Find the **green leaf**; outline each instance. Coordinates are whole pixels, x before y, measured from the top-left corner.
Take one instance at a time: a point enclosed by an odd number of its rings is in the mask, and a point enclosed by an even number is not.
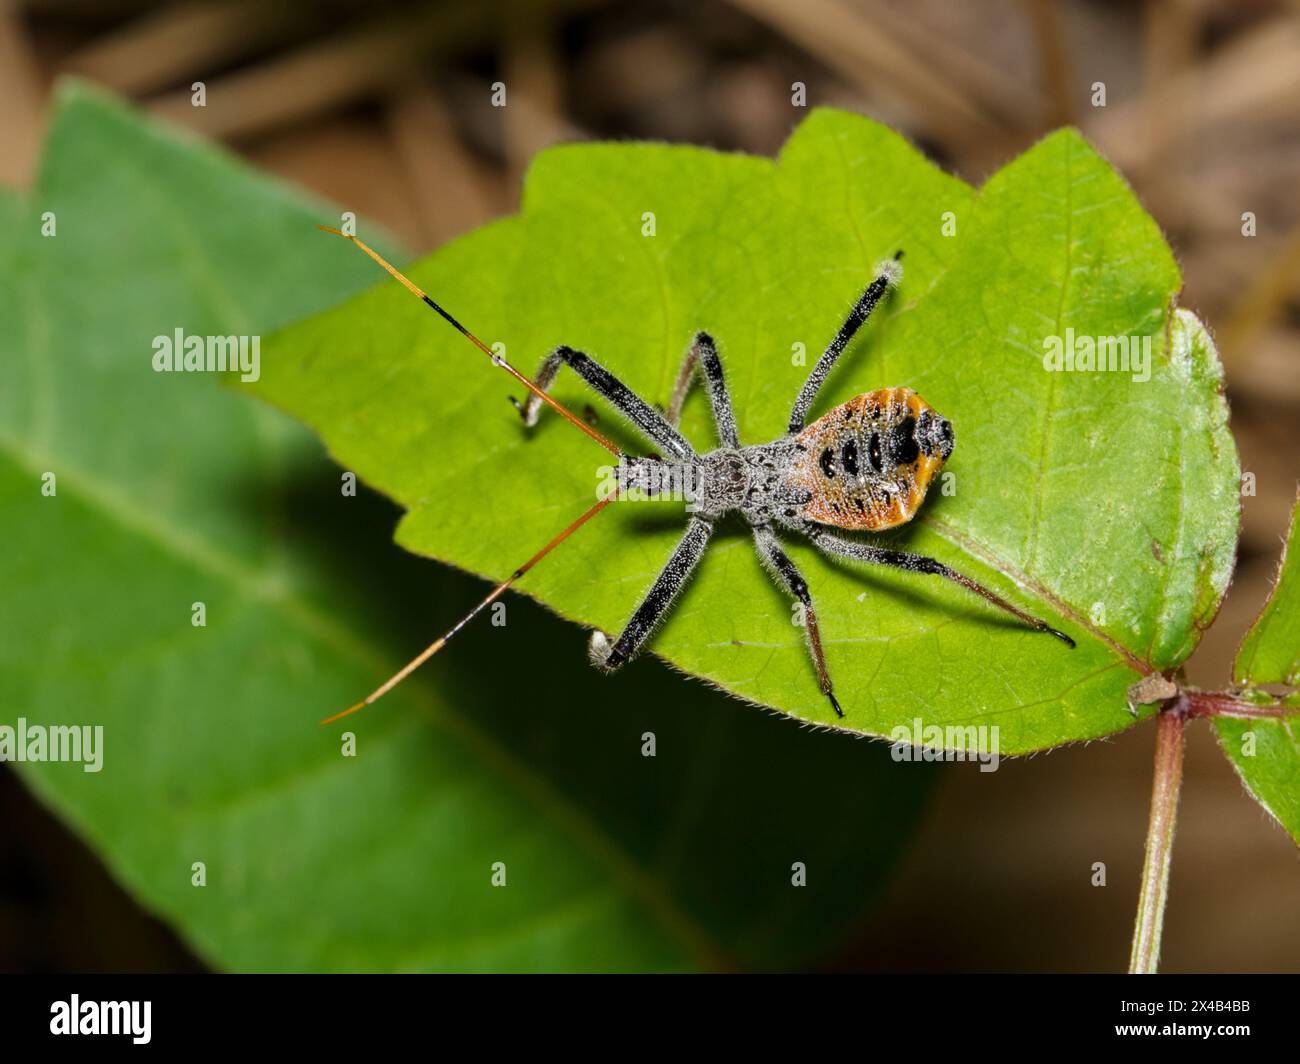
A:
[[[1300,843],[1300,715],[1276,721],[1217,718],[1215,724],[1223,748],[1252,796]],[[1242,643],[1234,665],[1234,680],[1242,685],[1277,685],[1293,689],[1281,702],[1300,713],[1300,697],[1294,689],[1300,685],[1300,549],[1297,545],[1300,507],[1296,507],[1282,555],[1277,579],[1268,601]]]
[[[415,558],[391,544],[392,510],[372,496],[344,497],[339,475],[300,426],[203,375],[153,372],[154,336],[261,333],[336,301],[372,277],[370,263],[324,244],[310,223],[337,214],[254,174],[213,149],[175,139],[81,88],[62,93],[38,186],[26,203],[0,195],[0,352],[10,385],[0,392],[0,511],[14,548],[0,555],[6,598],[0,651],[7,724],[102,726],[103,771],[88,774],[76,763],[21,763],[22,778],[95,847],[118,878],[214,964],[236,969],[656,969],[736,965],[784,967],[817,957],[840,940],[869,903],[919,814],[933,769],[891,762],[883,749],[799,730],[642,662],[615,688],[564,650],[572,630],[523,601],[510,600],[505,628],[484,623],[379,710],[355,719],[356,757],[340,756],[343,729],[319,729],[317,719],[372,684],[483,593],[472,580]],[[42,213],[55,212],[57,236],[39,236]],[[791,887],[791,866],[806,863],[808,886]],[[507,865],[507,887],[490,886],[495,861]],[[191,626],[192,603],[206,604],[206,627]],[[41,495],[43,473],[56,473],[57,495]],[[642,757],[645,732],[655,733],[657,757]],[[192,886],[193,863],[204,862],[207,886]]]
[[[1300,549],[1296,549],[1300,511],[1300,505],[1293,514],[1287,540],[1284,544],[1275,585],[1261,613],[1243,640],[1234,664],[1234,681],[1240,684],[1269,684],[1300,687]]]
[[[1178,666],[1216,610],[1232,571],[1238,516],[1236,451],[1227,428],[1218,359],[1195,317],[1172,309],[1181,278],[1164,239],[1120,177],[1072,130],[1055,133],[991,178],[979,193],[934,168],[892,131],[860,117],[819,110],[799,127],[777,161],[648,144],[568,146],[541,154],[530,170],[522,215],[479,230],[413,267],[412,278],[526,371],[562,341],[591,353],[651,402],[665,403],[689,337],[700,328],[718,338],[745,443],[777,438],[808,369],[882,259],[904,248],[906,273],[899,295],[870,321],[831,378],[814,413],[882,385],[910,385],[956,424],[949,496],[936,483],[918,521],[882,541],[939,557],[1070,632],[1078,650],[1019,626],[959,589],[928,578],[825,561],[798,540],[790,547],[814,594],[832,672],[852,730],[887,736],[897,726],[997,724],[1002,752],[1021,752],[1113,732],[1133,724],[1124,693],[1137,676]],[[396,539],[407,548],[498,580],[591,502],[606,456],[553,415],[527,433],[504,402],[510,381],[399,286],[385,279],[371,291],[288,331],[271,344],[256,392],[316,428],[337,460],[406,508]],[[662,658],[739,696],[824,725],[837,723],[817,684],[789,603],[762,571],[743,528],[727,528],[651,646]],[[520,585],[567,619],[617,632],[682,532],[681,513],[664,504],[614,506]],[[1073,330],[1078,336],[1151,337],[1150,380],[1137,373],[1047,372],[1043,340]],[[560,376],[554,395],[575,409],[590,403],[618,443],[648,449],[572,377]],[[706,398],[692,396],[682,426],[699,448],[713,446]],[[577,631],[556,653],[584,654]],[[614,677],[610,697],[623,697],[631,682]],[[341,242],[320,254],[357,255]]]

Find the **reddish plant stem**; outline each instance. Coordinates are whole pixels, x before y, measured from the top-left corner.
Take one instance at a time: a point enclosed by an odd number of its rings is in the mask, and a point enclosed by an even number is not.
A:
[[[1205,717],[1230,717],[1244,719],[1279,719],[1300,713],[1300,708],[1275,704],[1259,705],[1243,701],[1229,694],[1213,692],[1187,692],[1184,696],[1187,716],[1194,718]]]
[[[1181,696],[1162,709],[1157,721],[1152,799],[1138,907],[1136,916],[1129,971],[1134,974],[1151,974],[1157,969],[1181,782],[1185,739],[1185,726],[1190,707],[1188,696]]]

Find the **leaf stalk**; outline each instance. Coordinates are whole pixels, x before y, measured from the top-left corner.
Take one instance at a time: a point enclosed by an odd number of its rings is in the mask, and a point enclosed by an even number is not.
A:
[[[1152,798],[1140,891],[1129,968],[1130,974],[1153,974],[1157,970],[1181,783],[1185,744],[1185,727],[1190,707],[1188,696],[1181,695],[1166,704],[1157,719]]]

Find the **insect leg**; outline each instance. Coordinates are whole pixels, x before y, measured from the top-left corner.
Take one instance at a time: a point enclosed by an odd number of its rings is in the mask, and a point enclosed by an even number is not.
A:
[[[1017,618],[1031,628],[1050,634],[1074,649],[1075,643],[1073,639],[1039,619],[1019,609],[976,581],[932,558],[911,553],[881,548],[841,538],[814,528],[807,533],[816,547],[823,552],[865,562],[893,567],[910,572],[937,575],[956,583]]]
[[[593,631],[589,645],[589,652],[593,665],[605,671],[614,671],[636,656],[656,625],[666,613],[704,553],[713,529],[710,522],[696,516],[691,519],[685,534],[618,638],[611,644],[607,635],[600,631]]]
[[[696,368],[701,369],[707,384],[715,423],[721,444],[726,447],[739,448],[738,432],[730,397],[725,383],[721,361],[714,342],[707,333],[699,332],[688,349],[676,381],[667,415],[669,422],[675,426],[679,424],[682,406],[696,375]]]
[[[797,568],[781,547],[775,535],[769,527],[754,526],[754,534],[757,548],[761,559],[780,584],[802,604],[804,611],[804,619],[812,658],[817,672],[820,689],[830,701],[837,715],[843,717],[843,711],[834,695],[832,683],[824,656],[817,619],[810,593],[806,582]]]
[[[898,261],[902,254],[901,250],[894,258],[878,264],[876,277],[867,287],[850,312],[848,317],[813,367],[794,404],[788,424],[788,433],[795,434],[804,428],[808,414],[822,386],[852,338],[865,322],[887,290],[901,280],[902,268]]]
[[[597,393],[623,414],[645,437],[672,457],[685,459],[696,455],[688,441],[657,411],[643,400],[611,373],[584,353],[562,345],[545,357],[534,383],[544,392],[550,387],[562,366],[568,365]],[[531,392],[522,403],[512,397],[512,401],[528,426],[536,425],[542,399],[536,394]]]

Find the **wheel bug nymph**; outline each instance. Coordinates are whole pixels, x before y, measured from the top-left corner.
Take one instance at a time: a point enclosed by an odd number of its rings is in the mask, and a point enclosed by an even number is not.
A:
[[[801,604],[809,648],[820,688],[840,717],[809,586],[777,539],[777,527],[802,535],[824,554],[949,579],[1033,628],[1074,647],[1074,641],[953,568],[926,556],[875,546],[834,534],[827,529],[877,532],[910,522],[954,446],[953,426],[910,388],[884,388],[857,396],[808,425],[808,414],[833,367],[884,295],[902,279],[901,252],[878,265],[876,274],[814,366],[795,399],[784,435],[770,443],[742,446],[718,351],[710,335],[699,331],[688,348],[666,412],[661,413],[585,353],[562,345],[546,356],[534,381],[524,376],[356,236],[320,226],[350,240],[529,390],[524,402],[511,398],[527,427],[534,426],[544,402],[618,458],[619,491],[635,488],[652,497],[664,484],[692,484],[687,530],[617,639],[593,630],[588,646],[593,665],[613,673],[639,653],[706,552],[717,519],[734,511],[751,526],[759,559],[778,584]],[[551,397],[547,390],[565,365],[625,417],[660,454],[643,457],[627,455],[594,428]],[[364,700],[322,722],[327,724],[374,702],[422,664],[550,552],[617,497],[618,491],[598,501],[515,571],[451,629]],[[704,454],[697,452],[677,428],[684,400],[696,379],[703,376],[721,446]]]

